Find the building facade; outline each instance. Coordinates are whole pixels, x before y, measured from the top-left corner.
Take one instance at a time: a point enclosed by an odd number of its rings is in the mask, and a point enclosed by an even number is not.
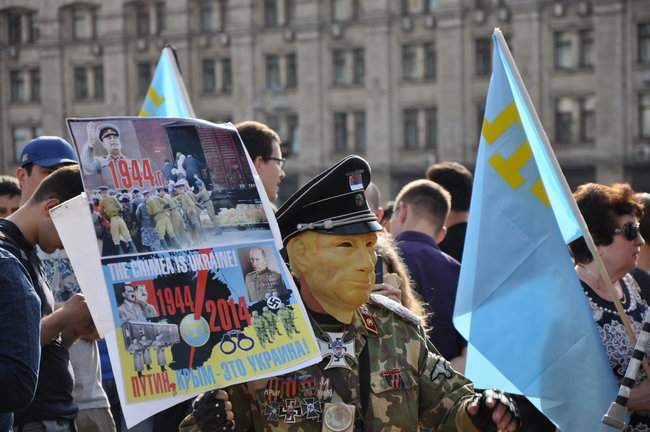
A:
[[[650,5],[646,0],[85,0],[0,0],[0,168],[11,173],[23,143],[37,134],[66,135],[65,117],[137,115],[164,43],[174,44],[197,117],[212,121],[238,121],[254,118],[268,123],[281,133],[289,158],[284,193],[288,193],[324,167],[351,152],[363,155],[372,163],[374,178],[389,200],[406,181],[422,176],[427,166],[434,161],[456,160],[473,167],[491,67],[491,34],[494,26],[502,29],[569,183],[629,181],[640,190],[650,190]]]

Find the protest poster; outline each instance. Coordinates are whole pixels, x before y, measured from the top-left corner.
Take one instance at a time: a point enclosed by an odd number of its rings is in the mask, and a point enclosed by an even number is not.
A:
[[[83,259],[94,256],[101,261],[102,288],[109,301],[101,312],[90,310],[94,314],[111,315],[113,331],[109,351],[113,368],[119,368],[121,401],[126,405],[188,397],[206,390],[290,372],[320,360],[320,352],[295,285],[278,251],[279,238],[272,210],[236,131],[231,125],[215,125],[199,120],[160,118],[122,118],[104,119],[68,119],[68,126],[80,157],[84,186],[90,203],[95,247],[85,255],[77,253],[76,271]]]

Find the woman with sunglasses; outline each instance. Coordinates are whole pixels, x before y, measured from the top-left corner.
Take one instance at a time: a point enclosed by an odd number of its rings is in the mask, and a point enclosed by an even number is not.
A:
[[[634,191],[626,184],[615,184],[611,186],[589,183],[578,187],[574,196],[587,225],[618,298],[631,322],[635,332],[639,335],[648,305],[640,294],[639,286],[629,272],[636,267],[641,246],[645,243],[640,233],[638,220],[642,212],[642,205],[634,195]],[[613,299],[599,275],[598,268],[583,239],[573,242],[570,246],[582,286],[591,306],[593,315],[615,376],[620,380],[624,377],[627,366],[633,351],[633,345],[629,340],[622,322],[615,309]],[[628,430],[635,431],[646,431],[650,426],[650,417],[638,411],[650,411],[650,381],[643,375],[632,391],[627,407],[633,412]]]

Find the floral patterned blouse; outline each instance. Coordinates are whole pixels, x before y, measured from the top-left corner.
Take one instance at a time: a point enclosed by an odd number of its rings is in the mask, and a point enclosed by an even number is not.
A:
[[[615,309],[614,303],[606,300],[597,295],[589,285],[581,281],[582,286],[591,306],[593,317],[606,350],[610,365],[615,375],[619,381],[623,378],[634,347],[628,339],[624,326]],[[640,294],[640,289],[634,278],[628,273],[620,281],[623,292],[621,303],[632,324],[633,329],[637,335],[641,332],[644,317],[649,307]],[[645,431],[650,432],[650,412],[645,413],[636,413],[632,415],[626,431]],[[637,384],[647,378],[642,368],[637,379]]]

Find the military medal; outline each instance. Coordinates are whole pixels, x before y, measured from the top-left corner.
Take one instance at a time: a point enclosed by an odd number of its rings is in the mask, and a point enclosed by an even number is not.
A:
[[[275,402],[268,402],[265,407],[265,412],[264,414],[268,422],[273,423],[279,422],[281,413],[280,414],[280,409],[279,405]]]
[[[368,307],[364,304],[359,307],[358,311],[360,315],[365,328],[370,332],[374,334],[379,334],[378,326],[373,316],[368,309]]]
[[[356,362],[354,346],[355,346],[354,339],[347,342],[343,341],[344,333],[324,332],[329,340],[326,341],[319,338],[318,339],[319,348],[324,359],[329,357],[329,363],[323,368],[326,370],[332,368],[343,368],[351,370],[351,368],[347,361],[348,359],[354,363]]]
[[[323,412],[323,422],[322,431],[330,432],[352,432],[354,423],[355,413],[355,406],[342,403],[326,403]]]
[[[296,418],[301,416],[301,406],[296,399],[284,399],[284,405],[282,409],[282,414],[285,423],[294,423],[298,420]]]
[[[381,376],[384,377],[386,383],[391,389],[395,390],[399,389],[404,388],[404,384],[401,375],[401,371],[397,367],[392,369],[388,369],[381,372]]]
[[[311,397],[302,399],[301,405],[301,409],[305,419],[310,420],[318,420],[322,412],[321,403],[318,399]]]

